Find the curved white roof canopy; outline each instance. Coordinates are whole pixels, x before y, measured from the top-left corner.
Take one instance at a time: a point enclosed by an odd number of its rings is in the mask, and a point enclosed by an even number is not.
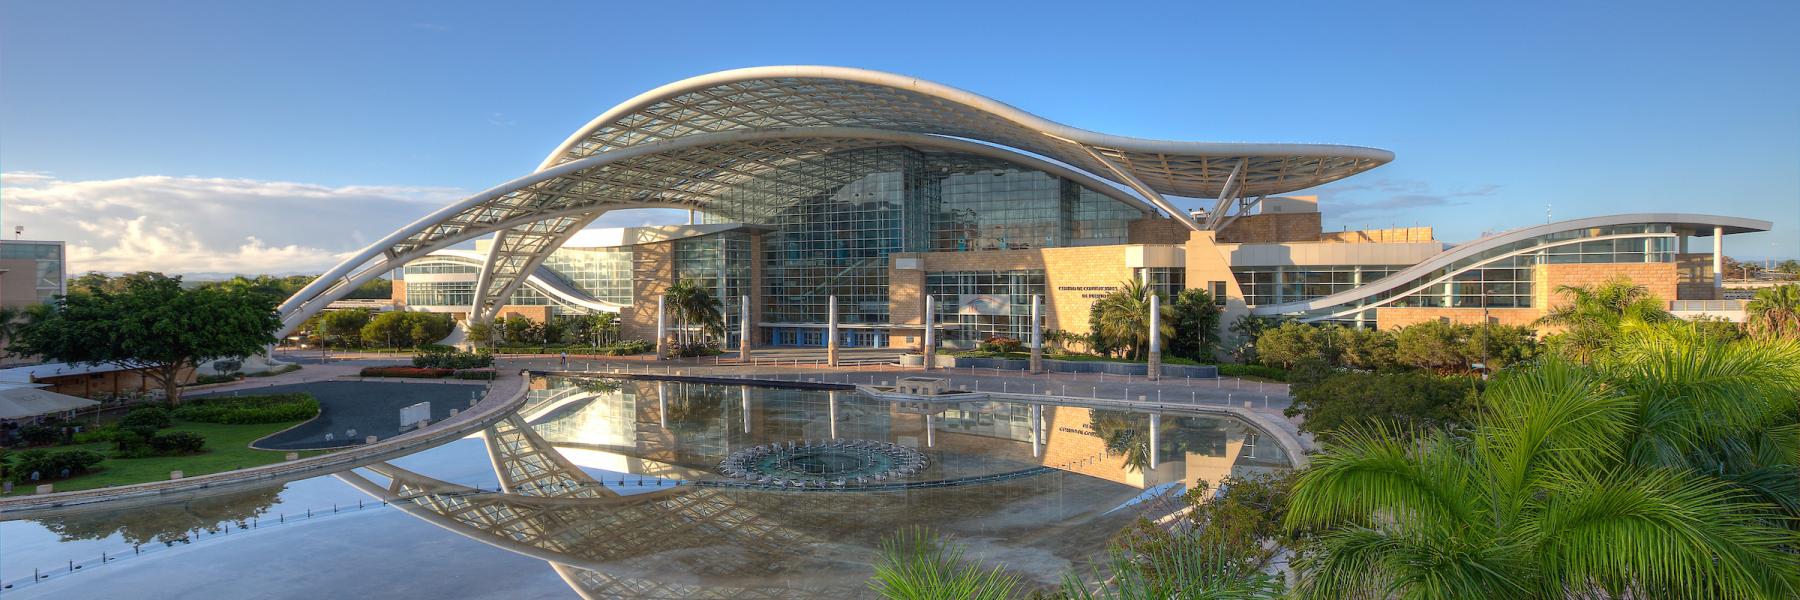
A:
[[[1388,292],[1466,259],[1515,243],[1560,232],[1600,227],[1637,224],[1670,224],[1679,233],[1710,236],[1716,226],[1727,234],[1768,231],[1773,223],[1761,220],[1724,216],[1678,213],[1632,213],[1582,218],[1516,229],[1458,245],[1419,263],[1370,283],[1339,293],[1303,301],[1253,307],[1252,313],[1261,316],[1291,315],[1339,307],[1350,309],[1353,303]],[[1456,272],[1461,272],[1517,253],[1486,257],[1479,262],[1466,265]],[[1587,238],[1572,238],[1551,243],[1577,243],[1591,240]],[[1354,308],[1360,310],[1378,308],[1378,304]],[[1384,300],[1383,304],[1402,298],[1403,294]],[[1455,272],[1443,274],[1438,280],[1454,276]]]
[[[1099,133],[1054,122],[986,97],[933,82],[885,72],[833,66],[772,66],[729,70],[686,79],[651,90],[604,113],[571,136],[545,159],[541,168],[650,141],[708,132],[775,127],[852,127],[944,135],[985,141],[1036,153],[1138,189],[1158,204],[1157,193],[1208,199],[1221,197],[1233,170],[1245,163],[1232,195],[1242,197],[1291,192],[1348,177],[1393,160],[1393,153],[1375,148],[1319,144],[1186,142],[1145,139]],[[1165,206],[1164,210],[1182,218],[1181,210]]]
[[[288,331],[359,283],[439,249],[487,234],[497,235],[478,284],[472,315],[491,320],[503,300],[563,242],[607,211],[625,208],[713,208],[747,186],[794,198],[825,192],[859,174],[836,166],[828,157],[846,150],[897,145],[958,152],[1010,162],[1065,177],[1148,213],[1161,211],[1194,229],[1203,228],[1161,194],[1221,199],[1216,216],[1234,199],[1299,190],[1350,176],[1391,161],[1392,153],[1372,148],[1306,144],[1244,144],[1161,141],[1109,135],[1069,127],[962,90],[895,74],[839,67],[785,66],[731,70],[688,79],[652,90],[609,110],[570,137],[534,172],[441,209],[369,246],[296,294],[279,308]]]

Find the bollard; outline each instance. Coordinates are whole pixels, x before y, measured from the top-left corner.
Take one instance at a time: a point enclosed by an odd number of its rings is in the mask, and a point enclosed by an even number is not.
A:
[[[53,484],[41,484],[36,487],[36,494],[49,494],[53,492]]]
[[[285,455],[285,461],[294,461],[299,459],[299,452],[287,452]]]
[[[170,472],[169,477],[171,480],[175,480],[183,478],[183,471],[179,470],[174,470]]]
[[[365,444],[374,444],[377,440],[377,436],[373,435],[370,435],[365,438]]]

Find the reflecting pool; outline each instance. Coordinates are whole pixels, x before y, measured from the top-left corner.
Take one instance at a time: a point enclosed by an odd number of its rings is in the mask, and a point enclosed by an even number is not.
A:
[[[521,598],[724,598],[865,597],[880,541],[902,527],[925,526],[969,546],[968,556],[1007,566],[1032,582],[1053,586],[1069,568],[1086,570],[1114,534],[1140,516],[1159,516],[1177,508],[1183,485],[1288,466],[1281,448],[1248,424],[1228,417],[990,401],[903,405],[865,396],[853,389],[756,387],[683,380],[534,378],[528,402],[478,435],[406,457],[283,485],[54,514],[0,523],[0,580],[6,597],[174,597],[421,596]]]

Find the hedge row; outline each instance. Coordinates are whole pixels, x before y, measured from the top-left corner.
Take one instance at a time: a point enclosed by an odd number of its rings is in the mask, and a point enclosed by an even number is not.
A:
[[[319,403],[311,395],[302,393],[248,396],[198,398],[188,400],[185,404],[175,409],[172,414],[174,418],[188,421],[225,424],[252,424],[275,423],[309,419],[320,413]]]
[[[51,451],[35,449],[20,452],[14,455],[11,471],[15,480],[21,482],[29,482],[33,473],[37,473],[38,481],[49,480],[63,477],[63,470],[68,470],[67,476],[73,476],[88,472],[106,458],[101,453],[90,450],[78,449]]]
[[[1259,377],[1279,381],[1285,381],[1288,375],[1288,371],[1279,368],[1256,365],[1230,364],[1220,364],[1218,367],[1220,376],[1232,376],[1236,377],[1247,376]]]
[[[456,370],[445,368],[430,368],[403,366],[381,366],[379,367],[365,367],[360,372],[360,376],[367,377],[414,378],[430,379],[447,377],[453,374]]]

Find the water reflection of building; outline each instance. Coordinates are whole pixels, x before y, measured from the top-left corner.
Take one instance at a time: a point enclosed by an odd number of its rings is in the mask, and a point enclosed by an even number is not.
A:
[[[1149,428],[1150,415],[1030,404],[970,403],[924,415],[848,392],[776,389],[646,380],[590,381],[546,380],[520,413],[492,425],[482,436],[503,491],[478,491],[382,463],[341,477],[416,517],[496,547],[546,560],[573,589],[587,598],[728,598],[861,597],[881,540],[897,530],[922,524],[963,539],[975,539],[1049,586],[1068,568],[1084,566],[1138,511],[1119,509],[1163,482],[1218,478],[1217,474],[1247,467],[1246,430],[1180,417],[1159,417],[1157,464],[1133,470],[1130,452],[1109,452],[1107,440]],[[721,478],[711,469],[731,450],[776,440],[829,438],[835,436],[916,444],[946,468],[925,474],[937,481],[976,474],[1030,471],[1031,476],[892,491],[795,492],[692,484]]]

